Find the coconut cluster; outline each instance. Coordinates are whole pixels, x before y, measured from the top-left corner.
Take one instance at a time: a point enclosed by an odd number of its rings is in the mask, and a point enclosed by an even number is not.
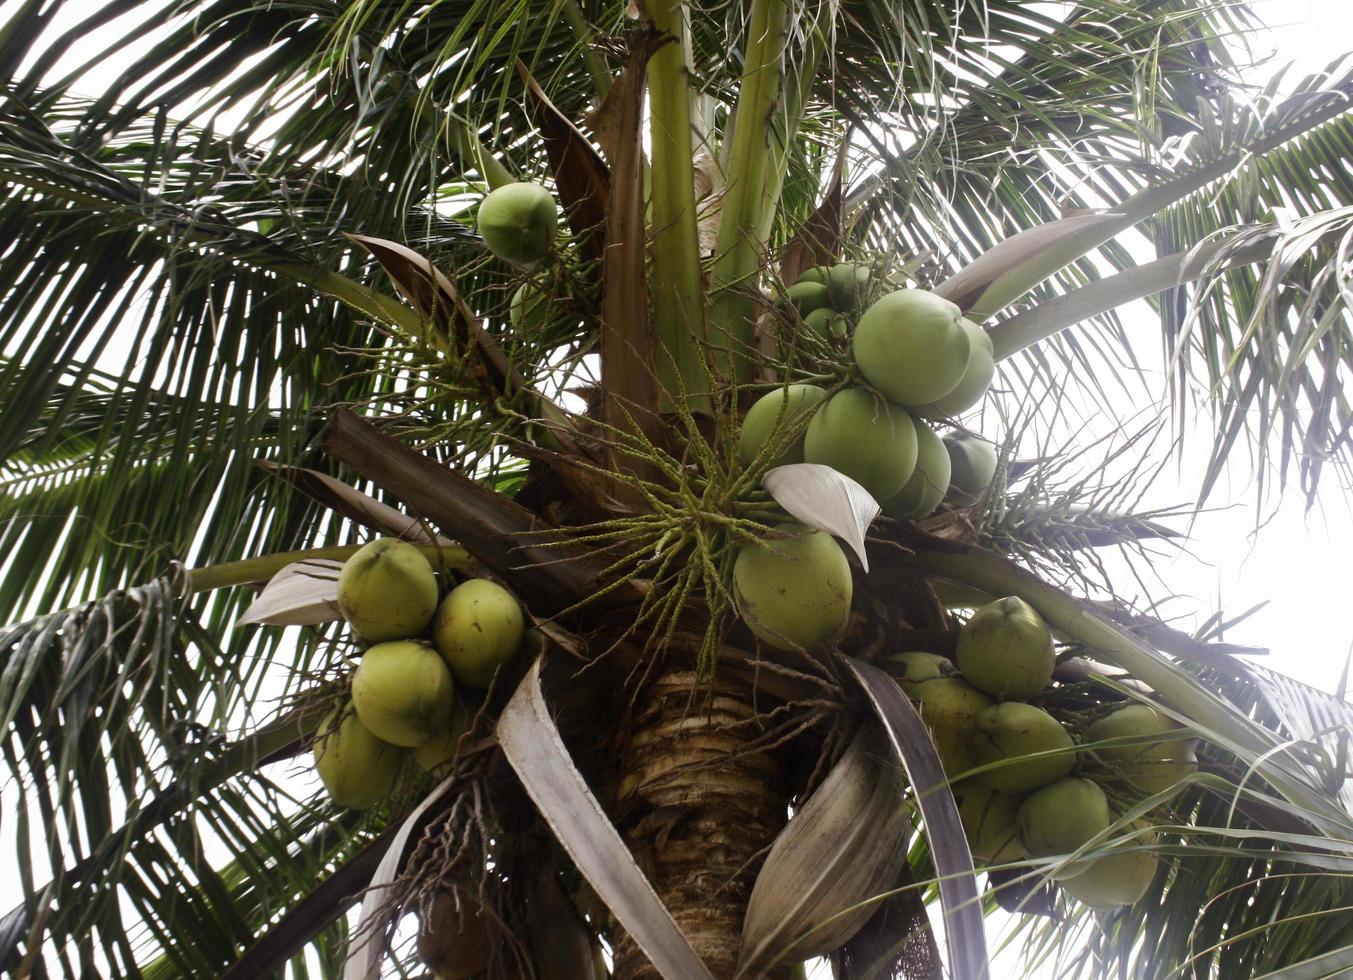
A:
[[[1146,850],[1126,850],[1091,859],[1066,857],[1101,842],[1117,819],[1109,799],[1121,806],[1170,789],[1197,767],[1192,740],[1172,736],[1179,726],[1147,704],[1118,705],[1076,732],[1031,700],[1040,700],[1051,684],[1055,660],[1052,633],[1037,611],[1017,597],[1007,597],[978,608],[959,631],[954,660],[925,651],[891,655],[890,671],[918,707],[949,777],[973,858],[981,864],[998,864],[1030,858],[1062,858],[1053,874],[1068,894],[1094,908],[1105,909],[1138,902],[1155,876],[1159,861]]]
[[[453,758],[497,669],[513,660],[522,646],[525,627],[521,606],[511,592],[491,580],[472,578],[454,585],[445,593],[431,564],[418,547],[397,539],[378,539],[362,547],[346,561],[338,580],[338,608],[364,650],[351,678],[349,698],[326,718],[317,731],[313,747],[316,770],[336,805],[364,809],[383,800],[411,755],[423,771],[433,771]]]

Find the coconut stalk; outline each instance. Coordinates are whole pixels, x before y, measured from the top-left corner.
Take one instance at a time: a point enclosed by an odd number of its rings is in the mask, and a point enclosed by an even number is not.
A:
[[[1056,631],[1095,650],[1100,657],[1151,687],[1173,708],[1243,757],[1250,756],[1254,771],[1326,832],[1335,833],[1336,822],[1323,820],[1331,804],[1296,767],[1282,764],[1282,742],[1221,700],[1163,656],[1081,602],[1000,557],[969,546],[945,543],[940,547],[919,547],[900,560],[930,575],[938,575],[997,596],[1015,595],[1027,601]]]
[[[365,545],[353,544],[275,553],[232,562],[204,566],[187,570],[187,582],[183,590],[186,595],[242,585],[266,582],[285,567],[296,562],[315,559],[345,560]],[[414,545],[434,567],[466,572],[473,570],[474,561],[464,549],[457,546]]]
[[[654,28],[672,39],[656,50],[649,64],[651,215],[649,254],[651,263],[652,317],[656,343],[655,358],[659,381],[668,397],[682,393],[689,412],[712,413],[708,379],[702,360],[707,338],[694,185],[691,96],[689,84],[687,6],[679,0],[649,0],[646,10]]]
[[[758,278],[764,258],[765,241],[759,230],[773,212],[783,174],[777,174],[775,165],[781,158],[774,144],[789,128],[778,122],[785,109],[782,100],[784,80],[783,61],[789,12],[786,0],[753,0],[748,20],[744,66],[732,122],[733,132],[726,156],[726,181],[710,288],[711,340],[725,349],[727,380],[749,381],[753,365],[748,355],[754,344],[754,313],[758,290]]]

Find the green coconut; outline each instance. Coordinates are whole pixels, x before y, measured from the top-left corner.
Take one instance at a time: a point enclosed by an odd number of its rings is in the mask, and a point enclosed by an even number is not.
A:
[[[383,800],[389,793],[404,763],[405,754],[402,750],[376,737],[362,723],[349,703],[331,712],[318,727],[312,750],[316,771],[334,803],[352,809],[365,809]]]
[[[996,865],[1023,859],[1024,853],[1018,837],[1016,818],[1023,799],[1019,796],[997,791],[975,779],[965,779],[951,787],[972,856],[979,863]]]
[[[974,767],[975,763],[968,738],[978,713],[992,704],[992,700],[980,691],[958,678],[940,677],[917,684],[910,696],[920,704],[919,713],[929,728],[940,760],[946,773],[953,777],[961,774]]]
[[[805,432],[804,461],[830,466],[859,483],[878,501],[888,500],[904,486],[914,471],[917,458],[917,435],[911,417],[906,411],[861,388],[846,388],[832,396],[816,413]]]
[[[804,325],[815,334],[829,341],[845,337],[849,332],[849,321],[845,315],[833,309],[825,307],[813,310],[803,317]]]
[[[956,388],[964,376],[971,356],[971,340],[961,325],[961,312],[956,305],[930,292],[916,289],[903,289],[885,295],[871,305],[859,319],[852,340],[852,350],[856,364],[869,384],[898,404],[913,406],[924,406],[934,403]]]
[[[511,661],[520,647],[525,625],[521,607],[513,594],[493,581],[476,578],[462,583],[451,590],[437,609],[432,628],[434,644],[458,683],[481,689],[489,686],[498,667]]]
[[[1112,819],[1107,799],[1103,791],[1095,782],[1083,778],[1067,777],[1036,790],[1022,801],[1017,817],[1017,825],[1021,843],[1026,853],[1033,858],[1073,853],[1109,827]]]
[[[959,320],[971,343],[971,356],[962,378],[954,389],[938,400],[926,406],[922,414],[933,419],[956,417],[978,404],[988,391],[995,372],[994,349],[989,335],[984,329],[966,318]]]
[[[1061,723],[1041,709],[1022,702],[1014,701],[995,704],[977,715],[971,736],[972,750],[976,765],[1004,764],[979,774],[975,777],[999,792],[1014,794],[1025,793],[1067,776],[1075,763],[1074,744],[1069,733]],[[1038,753],[1054,751],[1064,753],[1036,758],[1023,758]]]
[[[770,539],[743,547],[735,559],[733,573],[734,594],[740,616],[758,638],[772,647],[789,650],[815,650],[832,642],[844,631],[849,617],[852,594],[852,575],[845,554],[831,535],[790,521],[777,527],[791,536]]]
[[[493,931],[478,899],[463,891],[456,896],[446,893],[438,894],[427,914],[421,918],[417,939],[417,949],[420,960],[437,980],[470,980],[483,974],[493,958],[495,939]]]
[[[1194,739],[1174,739],[1102,748],[1092,745],[1088,746],[1107,768],[1112,777],[1128,783],[1140,792],[1151,795],[1168,790],[1198,769]],[[1150,736],[1178,732],[1182,727],[1160,712],[1144,704],[1129,704],[1096,721],[1086,728],[1084,735],[1087,743],[1117,738]]]
[[[872,270],[868,264],[848,263],[840,263],[830,267],[826,272],[825,280],[830,296],[831,304],[837,311],[849,312],[858,309],[866,297],[871,282]]]
[[[883,511],[892,517],[905,520],[918,520],[932,513],[946,494],[950,480],[950,458],[942,440],[931,428],[922,422],[913,420],[918,445],[917,462],[912,475],[899,492],[882,504]]]
[[[806,282],[801,281],[789,286],[785,293],[785,298],[798,312],[801,316],[805,316],[815,310],[830,308],[830,295],[827,287],[824,283]]]
[[[468,688],[457,688],[454,694],[451,721],[447,730],[412,750],[413,757],[421,769],[427,772],[433,772],[454,758],[457,753],[462,737],[469,731],[479,707],[482,703],[482,697]]]
[[[527,182],[515,182],[494,189],[480,203],[477,220],[479,232],[492,254],[527,271],[536,267],[550,254],[557,231],[557,215],[556,202],[548,190],[539,184]]]
[[[936,654],[925,652],[907,652],[887,656],[888,671],[908,695],[915,696],[915,689],[920,683],[941,677],[958,677],[958,670],[949,659]]]
[[[804,416],[815,411],[828,395],[823,389],[809,384],[793,384],[772,391],[758,399],[749,409],[743,420],[739,442],[739,458],[744,465],[751,465],[778,427],[780,432],[803,420]],[[769,465],[770,467],[804,462],[804,434],[801,430],[799,435],[785,446]]]
[[[996,447],[985,439],[962,435],[951,435],[943,439],[951,464],[951,495],[957,503],[972,503],[990,486],[996,471],[998,460]]]
[[[798,278],[795,280],[795,284],[808,282],[826,285],[828,278],[829,266],[815,266],[809,268],[800,274]]]
[[[1047,625],[1031,605],[1017,597],[1012,596],[997,600],[977,609],[961,629],[958,636],[956,662],[960,671],[968,682],[994,697],[1004,699],[1028,699],[1042,690],[1050,681],[1055,664],[1052,635]]]
[[[1149,851],[1133,850],[1112,853],[1077,863],[1077,867],[1085,865],[1084,869],[1065,877],[1059,876],[1061,886],[1068,895],[1095,909],[1105,911],[1136,903],[1142,899],[1154,879],[1160,863],[1157,857]],[[1153,842],[1154,838],[1138,838],[1135,843],[1144,844]]]
[[[352,701],[362,722],[376,737],[396,745],[414,748],[449,730],[454,705],[452,675],[436,650],[422,642],[396,641],[375,645],[366,651],[352,679]]]
[[[343,616],[360,638],[371,643],[411,637],[424,631],[436,610],[438,590],[437,580],[430,563],[414,545],[391,538],[380,538],[362,547],[345,562],[338,580],[338,607]]]
[[[533,332],[542,330],[551,323],[553,316],[553,299],[533,283],[524,283],[514,292],[509,305],[509,320],[512,327],[518,331]]]

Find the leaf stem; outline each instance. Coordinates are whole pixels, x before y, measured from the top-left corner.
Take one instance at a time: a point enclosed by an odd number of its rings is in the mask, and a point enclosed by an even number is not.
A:
[[[345,560],[364,546],[359,544],[324,547],[277,553],[231,562],[189,569],[185,593],[196,593],[247,584],[266,582],[287,565],[307,559],[326,559]],[[475,563],[466,550],[457,546],[415,545],[436,568],[469,571]]]

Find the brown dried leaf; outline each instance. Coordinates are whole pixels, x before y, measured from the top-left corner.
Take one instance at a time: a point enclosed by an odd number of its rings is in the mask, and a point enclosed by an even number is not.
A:
[[[454,547],[454,542],[432,530],[423,523],[380,501],[324,473],[306,468],[277,465],[268,460],[256,459],[254,464],[269,472],[275,473],[327,508],[367,527],[383,531],[413,543]]]
[[[516,690],[496,725],[500,747],[539,811],[575,865],[621,925],[667,980],[712,980],[712,976],[693,949],[639,867],[574,764],[556,726],[541,685],[542,657],[537,659]]]
[[[258,624],[283,626],[292,625],[313,625],[342,619],[337,606],[338,577],[344,562],[328,559],[309,559],[287,565],[272,577],[239,620],[238,625]]]
[[[821,203],[787,245],[782,256],[780,273],[783,282],[792,283],[805,271],[813,266],[833,264],[840,256],[843,232],[842,221],[843,177],[849,138],[848,133],[838,153],[832,178]]]
[[[583,134],[551,101],[519,58],[516,68],[525,85],[529,112],[543,139],[555,178],[556,188],[571,228],[581,238],[584,256],[591,261],[601,258],[606,249],[605,225],[611,189],[611,175],[606,163]]]
[[[877,897],[889,891],[906,859],[909,818],[896,768],[880,762],[880,753],[870,746],[866,733],[858,734],[815,793],[802,805],[776,839],[753,887],[742,933],[742,951],[736,977],[760,976],[776,963],[799,961],[835,950],[849,940],[878,910]]]

